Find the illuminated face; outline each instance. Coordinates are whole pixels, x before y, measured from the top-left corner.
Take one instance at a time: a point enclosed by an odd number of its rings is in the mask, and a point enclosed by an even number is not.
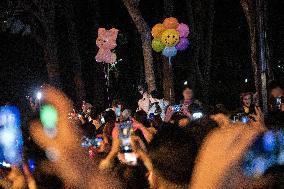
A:
[[[279,87],[275,87],[277,88],[272,89],[271,94],[274,98],[283,96],[283,90]]]
[[[169,29],[165,31],[162,35],[162,36],[161,40],[164,45],[169,46],[171,47],[176,45],[179,41],[179,34],[176,30],[172,29]]]
[[[193,96],[193,91],[191,89],[187,88],[183,91],[183,94],[184,100],[191,100]]]
[[[250,107],[250,106],[252,102],[252,96],[251,95],[247,95],[243,97],[243,102],[242,102],[244,106],[249,107]]]

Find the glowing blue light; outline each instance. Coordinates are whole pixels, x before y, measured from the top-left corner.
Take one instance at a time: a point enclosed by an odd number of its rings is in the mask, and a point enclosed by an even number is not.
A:
[[[257,159],[253,160],[253,165],[252,172],[254,177],[258,177],[260,176],[266,171],[267,167],[266,162],[264,158],[258,157],[260,158],[255,158]]]
[[[277,133],[278,137],[278,140],[281,146],[283,146],[284,149],[284,133],[282,131],[278,131]]]
[[[35,162],[34,160],[30,159],[28,161],[28,166],[30,171],[33,172],[34,172],[36,167]]]
[[[22,156],[23,142],[22,135],[20,127],[20,114],[18,108],[13,106],[5,106],[0,108],[0,145],[1,147],[0,152],[4,154],[0,154],[0,162],[6,162],[15,165],[20,165],[22,161]]]
[[[274,133],[271,131],[269,131],[265,133],[263,137],[263,147],[265,151],[270,152],[274,150],[276,143],[275,145],[276,139]]]
[[[279,155],[278,160],[278,164],[283,165],[284,163],[284,151],[282,151]]]
[[[249,122],[249,118],[247,116],[243,116],[242,118],[241,116],[241,122],[244,123],[248,123]]]

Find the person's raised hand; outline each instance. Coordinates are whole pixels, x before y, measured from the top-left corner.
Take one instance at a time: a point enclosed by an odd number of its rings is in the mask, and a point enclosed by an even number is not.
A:
[[[134,118],[131,119],[134,131],[137,130],[141,129],[143,126],[144,125],[139,122]]]
[[[259,130],[265,131],[266,129],[265,125],[264,116],[262,111],[260,107],[255,107],[255,114],[250,115],[252,116],[254,120],[251,121],[250,124],[252,126],[256,129],[261,129]]]
[[[261,130],[245,124],[239,122],[237,123],[231,123],[226,115],[219,114],[212,116],[212,119],[216,121],[219,125],[219,127],[212,131],[205,139],[197,158],[196,165],[195,165],[191,184],[191,188],[195,189],[198,188],[221,188],[224,184],[226,182],[230,181],[230,174],[228,173],[234,172],[235,168],[238,167],[243,156],[249,146],[255,138],[261,131]]]
[[[184,115],[191,119],[192,116],[188,109],[188,106],[184,105],[183,105],[181,109],[182,109],[182,111],[183,115]]]
[[[165,122],[169,122],[171,120],[173,113],[174,115],[174,110],[172,106],[169,106],[167,109],[165,116]]]
[[[115,178],[108,179],[104,174],[100,173],[97,165],[94,160],[91,160],[88,155],[88,152],[83,150],[80,145],[80,134],[67,119],[68,113],[72,111],[72,102],[60,91],[50,86],[46,86],[42,88],[43,98],[43,103],[51,105],[57,110],[57,122],[55,128],[55,136],[52,137],[46,133],[40,121],[35,121],[31,126],[30,131],[33,138],[37,144],[45,150],[50,161],[43,164],[43,170],[56,174],[60,177],[67,188],[110,188],[116,185]]]

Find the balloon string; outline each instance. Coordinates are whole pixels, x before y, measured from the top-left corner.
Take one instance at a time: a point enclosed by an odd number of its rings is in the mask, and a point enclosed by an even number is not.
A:
[[[110,67],[108,63],[107,66],[107,99],[109,104],[108,104],[110,108],[110,96],[109,92],[110,82],[110,73],[109,75],[110,71]]]
[[[108,65],[104,67],[104,70],[106,82],[106,88],[107,98],[108,106],[110,106],[110,99],[109,88],[110,84],[109,79],[109,70],[110,72],[109,64],[106,64]]]
[[[172,90],[171,87],[169,88],[169,101],[171,102],[171,99],[172,99]],[[171,67],[172,67],[171,57],[169,57],[169,72],[171,72]],[[170,86],[172,86],[170,85]]]

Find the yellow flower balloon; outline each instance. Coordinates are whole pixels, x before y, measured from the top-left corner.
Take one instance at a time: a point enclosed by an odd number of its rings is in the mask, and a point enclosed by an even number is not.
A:
[[[166,46],[171,47],[176,45],[177,43],[178,45],[179,39],[179,32],[174,29],[168,29],[164,31],[161,38],[161,42]]]

